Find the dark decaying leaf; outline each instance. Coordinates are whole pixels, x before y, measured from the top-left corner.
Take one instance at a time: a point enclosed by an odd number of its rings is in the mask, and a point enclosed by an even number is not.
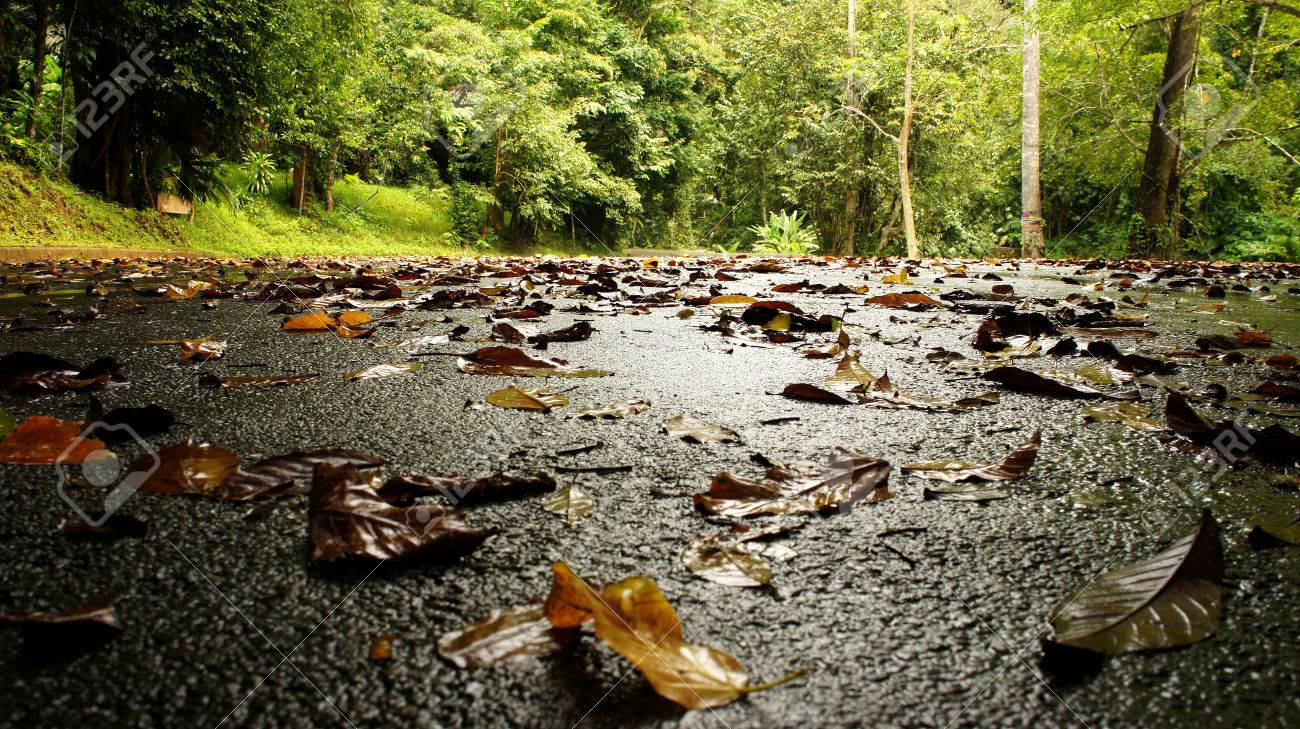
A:
[[[1292,519],[1264,519],[1253,525],[1248,534],[1248,542],[1254,549],[1264,549],[1289,545],[1293,546],[1300,545],[1300,518]]]
[[[1041,433],[1036,431],[1028,440],[997,464],[975,465],[960,461],[931,462],[910,464],[902,467],[902,471],[924,479],[944,481],[950,483],[983,482],[995,482],[1015,480],[1026,474],[1035,462],[1041,443]]]
[[[403,504],[423,496],[439,497],[453,505],[499,502],[539,495],[556,490],[556,482],[552,476],[542,471],[520,474],[498,473],[478,478],[458,474],[438,475],[410,474],[393,477],[384,482],[378,490],[379,495],[386,500],[395,504]]]
[[[136,460],[128,470],[132,473],[146,473],[154,469],[140,485],[140,490],[157,493],[174,494],[211,495],[232,474],[240,467],[240,459],[234,452],[226,448],[207,444],[193,445],[189,440],[160,450],[156,454],[146,453]]]
[[[167,432],[176,421],[172,412],[158,405],[150,405],[138,408],[116,408],[104,413],[102,403],[95,397],[85,421],[91,426],[87,431],[89,435],[110,444],[129,443],[137,437],[146,438]]]
[[[1194,531],[1154,558],[1101,574],[1051,613],[1052,644],[1114,655],[1134,651],[1163,649],[1196,643],[1212,635],[1218,628],[1221,611],[1221,595],[1224,570],[1220,530],[1208,510]]]
[[[32,416],[19,423],[0,443],[0,463],[31,465],[76,464],[92,460],[111,457],[101,440],[81,436],[83,428],[80,423],[69,422],[46,416]]]
[[[814,384],[804,383],[787,384],[780,394],[790,399],[831,404],[853,404],[853,401],[834,391]]]
[[[984,378],[1003,385],[1013,390],[1069,398],[1100,398],[1105,396],[1102,392],[1086,386],[1069,384],[1020,368],[1006,366],[996,368],[985,373]]]
[[[739,438],[738,434],[729,428],[705,422],[694,417],[682,415],[669,419],[663,423],[664,430],[668,434],[688,442],[701,443],[724,442],[732,442]]]
[[[395,506],[379,496],[376,477],[353,466],[335,467],[321,463],[314,470],[309,512],[309,534],[312,544],[312,561],[326,562],[347,558],[405,561],[441,561],[465,555],[473,551],[498,530],[476,528],[469,525],[462,511],[435,506]]]
[[[373,662],[380,663],[385,663],[393,659],[393,644],[398,635],[392,632],[386,632],[375,637],[371,644],[370,657]]]
[[[247,386],[262,388],[300,384],[312,381],[319,378],[318,374],[296,375],[291,374],[236,377],[222,377],[208,373],[200,377],[200,383],[206,386],[228,389],[237,389]]]
[[[1120,422],[1135,430],[1146,432],[1158,432],[1166,430],[1163,426],[1151,418],[1149,407],[1138,403],[1117,401],[1098,405],[1094,405],[1083,408],[1083,417],[1086,422]]]
[[[826,465],[798,464],[793,466],[773,465],[762,480],[752,480],[723,471],[713,478],[709,492],[693,495],[694,503],[709,512],[724,516],[741,518],[764,514],[793,514],[845,510],[860,502],[874,503],[894,498],[888,489],[889,464],[883,460],[867,457],[852,449],[837,448],[831,455]]]
[[[339,467],[350,465],[360,469],[378,469],[385,462],[377,457],[360,451],[345,449],[323,449],[306,452],[296,452],[264,459],[248,466],[244,466],[224,480],[212,495],[226,500],[243,501],[270,496],[304,495],[310,493],[312,475],[316,465],[323,464]]]
[[[604,371],[570,367],[566,361],[535,358],[520,350],[514,348],[501,346],[491,346],[482,348],[458,358],[458,366],[462,371],[473,374],[506,376],[549,377],[603,377],[612,374]]]
[[[18,613],[0,614],[0,626],[6,625],[18,628],[22,632],[24,652],[35,661],[45,662],[69,658],[92,651],[106,643],[122,632],[116,611],[110,597],[97,597],[72,610],[57,612],[38,611]]]
[[[579,631],[575,628],[555,628],[547,617],[543,606],[539,604],[496,610],[472,624],[446,635],[438,641],[437,652],[443,658],[460,668],[475,668],[499,664],[558,652],[577,638]]]
[[[1198,445],[1208,448],[1214,448],[1223,459],[1250,458],[1277,466],[1294,466],[1300,463],[1300,437],[1277,425],[1270,425],[1262,430],[1254,430],[1230,420],[1212,423],[1196,412],[1181,393],[1170,391],[1166,401],[1165,416],[1168,427],[1179,435]]]
[[[88,522],[78,517],[66,518],[61,521],[58,528],[60,533],[70,540],[77,541],[112,541],[125,537],[142,537],[148,532],[148,523],[142,520],[119,511],[105,516],[101,511],[90,515],[94,520],[103,522],[97,525]]]
[[[1010,490],[1003,487],[990,485],[986,482],[972,482],[939,487],[923,489],[923,499],[927,501],[933,500],[970,502],[977,503],[1010,498],[1011,494]]]
[[[37,353],[19,351],[0,356],[0,391],[15,395],[39,395],[74,390],[84,390],[101,387],[117,377],[121,367],[117,361],[109,357],[101,358],[82,368],[53,356]]]

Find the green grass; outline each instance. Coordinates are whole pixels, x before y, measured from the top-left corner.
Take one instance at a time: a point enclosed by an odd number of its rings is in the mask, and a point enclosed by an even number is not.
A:
[[[61,180],[39,176],[15,164],[0,161],[0,247],[120,248],[191,252],[224,256],[380,256],[550,253],[560,255],[584,255],[592,253],[565,240],[546,240],[536,245],[494,250],[462,246],[448,242],[449,221],[447,196],[441,191],[377,186],[352,177],[339,180],[335,190],[336,210],[326,214],[320,206],[305,215],[286,207],[287,181],[281,177],[267,196],[246,196],[238,209],[229,201],[200,203],[193,223],[149,210],[135,210],[107,203]],[[242,186],[237,172],[230,181],[233,186]]]

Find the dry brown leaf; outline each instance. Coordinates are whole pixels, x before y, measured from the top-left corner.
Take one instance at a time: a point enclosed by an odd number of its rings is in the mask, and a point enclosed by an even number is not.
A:
[[[492,393],[484,399],[490,404],[507,409],[514,409],[541,412],[548,412],[552,409],[569,405],[569,399],[561,394],[549,392],[543,389],[522,389],[512,385]]]

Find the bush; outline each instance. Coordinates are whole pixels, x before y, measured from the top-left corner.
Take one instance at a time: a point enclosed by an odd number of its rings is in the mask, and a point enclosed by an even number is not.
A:
[[[782,211],[781,213],[771,213],[765,223],[749,228],[758,237],[754,249],[758,253],[769,253],[803,255],[811,255],[817,253],[818,245],[815,234],[810,228],[804,227],[805,215],[797,212]]]

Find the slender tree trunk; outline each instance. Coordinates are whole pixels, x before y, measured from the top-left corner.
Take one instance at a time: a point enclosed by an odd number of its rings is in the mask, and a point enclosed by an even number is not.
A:
[[[501,152],[503,144],[501,131],[498,130],[495,137],[494,166],[492,192],[495,201],[487,207],[487,224],[490,229],[500,235],[505,232],[505,217],[503,208],[499,203],[499,191],[502,168]]]
[[[297,147],[298,155],[293,171],[290,203],[293,208],[300,213],[305,211],[305,195],[307,179],[308,153],[306,146],[301,145]]]
[[[43,88],[48,30],[49,14],[48,0],[37,0],[34,4],[34,15],[32,28],[33,36],[33,47],[32,51],[33,71],[31,82],[31,107],[27,119],[26,134],[29,139],[36,140],[37,120]]]
[[[1024,0],[1024,35],[1022,65],[1022,145],[1021,154],[1022,194],[1021,231],[1022,257],[1029,259],[1041,258],[1044,253],[1040,171],[1040,47],[1035,10],[1036,0]]]
[[[326,174],[325,189],[325,208],[326,212],[333,212],[335,208],[334,193],[334,189],[336,178],[335,167],[336,169],[338,150],[338,144],[336,141],[331,150],[328,169]]]
[[[907,244],[907,255],[909,259],[919,259],[923,253],[916,235],[914,211],[912,202],[909,157],[909,141],[913,118],[913,64],[914,54],[915,0],[908,0],[908,30],[907,53],[904,78],[904,99],[903,118],[896,144],[898,154],[900,186],[904,232]]]
[[[900,231],[899,224],[902,208],[902,197],[900,195],[895,197],[890,216],[885,224],[881,229],[878,243],[875,255],[879,257],[883,256],[888,245],[892,240]]]
[[[1149,139],[1136,197],[1137,208],[1144,218],[1146,255],[1153,255],[1161,241],[1167,239],[1170,216],[1170,187],[1176,174],[1179,140],[1175,129],[1187,80],[1196,59],[1201,5],[1197,4],[1178,14],[1173,20],[1160,87],[1150,127]]]

